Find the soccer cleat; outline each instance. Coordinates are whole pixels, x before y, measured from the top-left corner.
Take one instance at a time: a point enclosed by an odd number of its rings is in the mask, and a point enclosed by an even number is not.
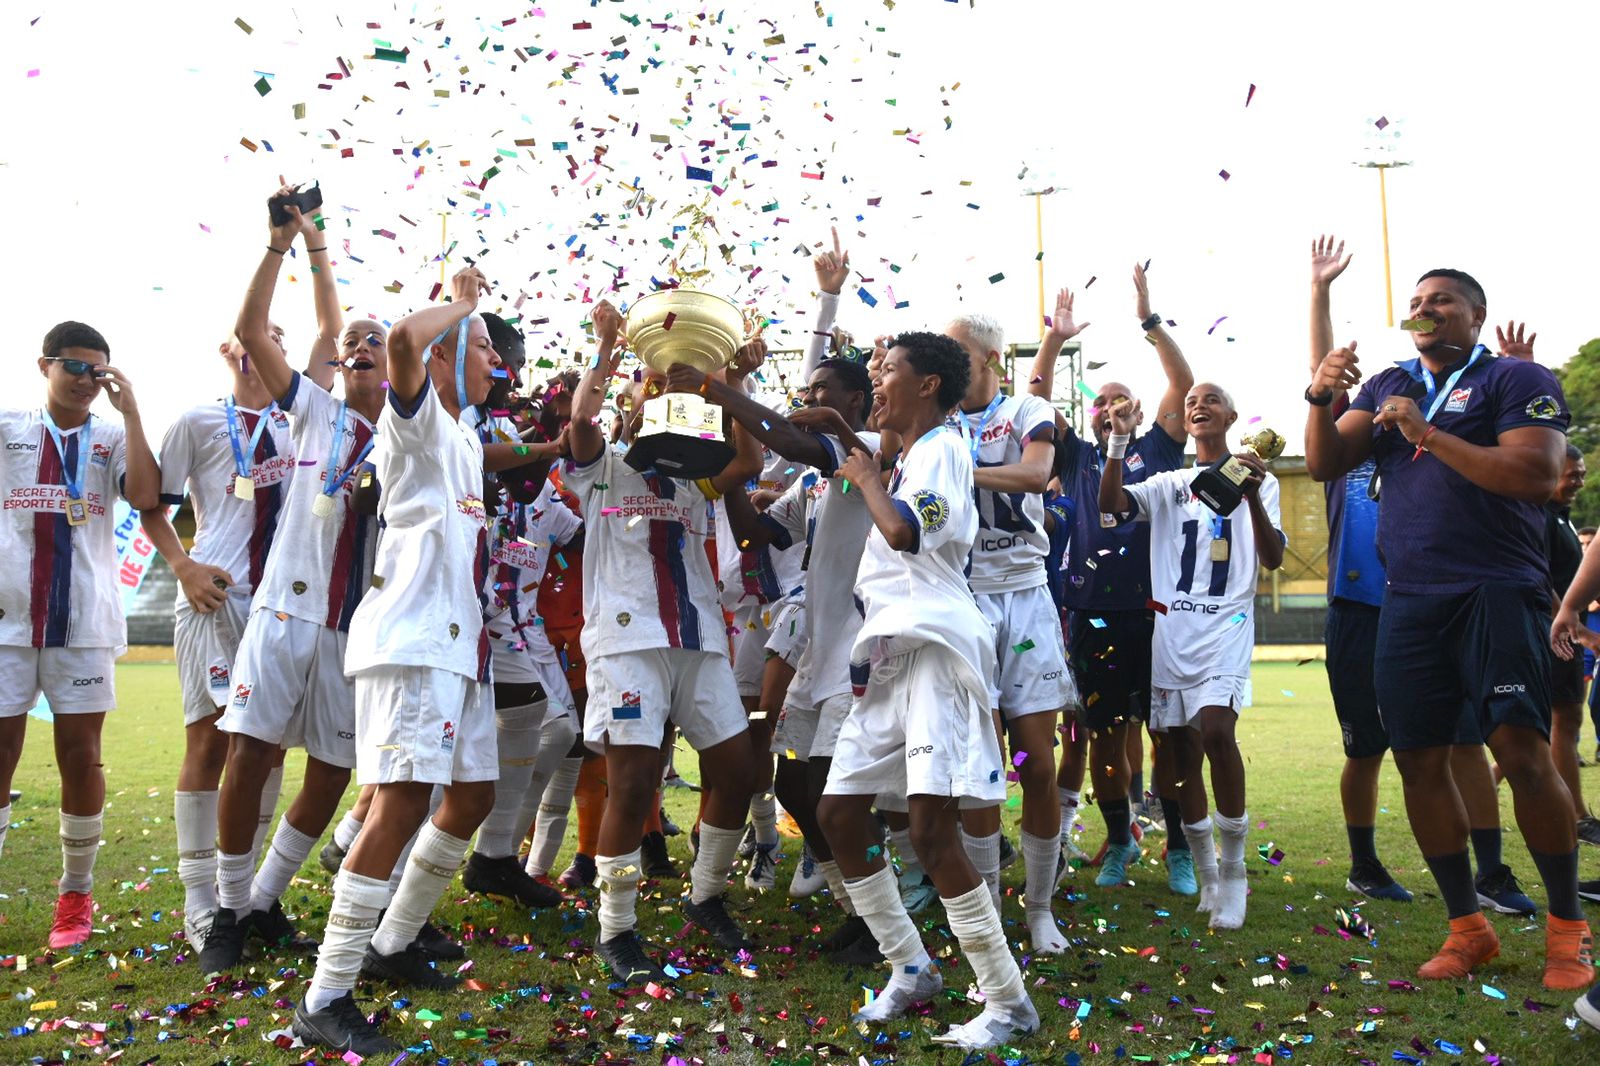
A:
[[[444,991],[453,989],[460,983],[458,978],[435,969],[431,962],[433,957],[414,942],[400,951],[390,954],[379,953],[369,943],[360,968],[365,975],[399,986]]]
[[[347,992],[321,1011],[309,1012],[303,1002],[295,1008],[291,1024],[292,1033],[306,1044],[354,1054],[360,1058],[399,1051],[402,1045],[384,1036],[376,1025],[372,1024],[355,1004],[353,993]]]
[[[777,843],[771,844],[757,844],[751,858],[750,868],[745,878],[745,884],[748,889],[759,891],[769,891],[775,888],[776,880]]]
[[[1186,849],[1168,851],[1165,859],[1168,871],[1168,887],[1173,893],[1185,896],[1195,896],[1199,892],[1195,871],[1192,853]]]
[[[413,942],[413,946],[435,958],[450,961],[458,961],[465,958],[465,952],[463,947],[445,934],[430,921],[425,921]]]
[[[831,956],[832,961],[842,966],[876,966],[885,960],[876,938],[869,928],[863,927],[860,935],[853,941],[845,945]]]
[[[589,888],[593,886],[596,876],[595,858],[580,852],[574,854],[572,862],[567,869],[558,878],[559,883],[572,890]]]
[[[318,941],[302,934],[287,917],[280,901],[275,900],[270,910],[252,912],[244,921],[246,930],[271,946],[299,954],[314,954],[320,946]]]
[[[647,877],[655,879],[679,879],[682,875],[671,859],[664,834],[657,832],[650,832],[643,837],[640,844],[642,873]]]
[[[1101,845],[1098,851],[1088,860],[1087,865],[1096,866],[1101,865],[1110,846],[1109,837]],[[1141,842],[1143,838],[1143,830],[1136,820],[1130,824],[1131,839],[1136,843]]]
[[[1592,1028],[1600,1029],[1600,983],[1589,990],[1587,994],[1579,997],[1575,1002],[1574,1009],[1578,1017]]]
[[[847,948],[863,935],[870,935],[870,931],[864,919],[857,915],[849,915],[835,931],[820,942],[819,947],[824,953],[834,954]]]
[[[1547,914],[1546,929],[1546,958],[1543,976],[1544,987],[1553,990],[1576,990],[1586,988],[1596,982],[1592,954],[1592,935],[1588,923],[1583,920],[1566,920]]]
[[[318,856],[319,864],[331,875],[337,875],[342,867],[342,863],[347,853],[347,849],[341,847],[331,838],[320,850]]]
[[[700,903],[695,903],[691,897],[685,897],[683,904],[684,916],[705,931],[724,948],[731,952],[754,949],[754,945],[745,935],[742,929],[727,912],[725,895],[719,895]]]
[[[474,851],[469,858],[462,875],[463,886],[470,891],[483,895],[510,899],[527,908],[553,908],[561,905],[563,898],[559,891],[536,882],[523,868],[514,856],[491,858]]]
[[[1366,860],[1352,865],[1346,884],[1346,889],[1372,899],[1406,903],[1413,900],[1412,894],[1394,880],[1382,863],[1376,860]]]
[[[1003,870],[1008,868],[1016,862],[1019,854],[1015,847],[1002,832],[999,845],[999,868]]]
[[[1583,881],[1578,882],[1578,894],[1581,899],[1589,902],[1600,903],[1600,879]]]
[[[92,932],[94,907],[92,896],[88,893],[68,891],[60,894],[57,898],[53,922],[48,937],[48,945],[51,950],[61,950],[82,944],[88,940]]]
[[[966,1023],[953,1026],[944,1033],[933,1037],[933,1042],[972,1051],[989,1049],[1013,1042],[1018,1038],[1031,1034],[1039,1028],[1039,1017],[1030,1000],[1024,997],[1020,1003],[1005,1008],[990,1002],[977,1017]]]
[[[902,903],[909,915],[914,916],[926,909],[939,896],[929,876],[922,874],[914,880],[908,880],[905,875],[901,875],[899,886]]]
[[[1476,882],[1476,890],[1481,908],[1490,908],[1499,913],[1531,916],[1538,913],[1538,906],[1525,894],[1509,866],[1502,864],[1497,868],[1480,875]]]
[[[854,1022],[884,1022],[904,1014],[921,1004],[928,1002],[939,995],[943,988],[942,976],[937,965],[930,965],[910,974],[896,973],[882,991],[851,1017]]]
[[[1600,846],[1600,820],[1591,815],[1578,819],[1576,826],[1578,840],[1583,843]]]
[[[688,782],[675,772],[673,772],[664,777],[662,783],[662,788],[677,788],[688,789],[692,791],[699,791],[698,787]]]
[[[205,943],[200,953],[199,962],[203,973],[210,975],[226,972],[237,966],[243,958],[246,937],[249,927],[249,915],[241,918],[231,908],[219,907],[205,936]]]
[[[609,940],[595,942],[595,952],[610,970],[614,979],[628,986],[642,985],[648,982],[665,983],[672,979],[649,957],[635,931],[629,930],[618,934]]]
[[[680,835],[682,831],[680,826],[671,819],[664,806],[659,807],[659,818],[661,825],[663,835],[669,837]]]
[[[741,859],[749,859],[753,855],[756,845],[755,829],[753,823],[747,823],[737,851],[737,857]]]
[[[1481,913],[1477,913],[1450,920],[1450,934],[1435,956],[1418,969],[1419,977],[1430,980],[1459,980],[1467,976],[1474,968],[1497,957],[1500,947],[1498,936]]]
[[[185,937],[193,952],[200,952],[203,948],[206,935],[217,910],[213,907],[195,911],[185,909],[183,923]]]
[[[810,897],[827,885],[826,879],[808,844],[803,846],[801,857],[789,886],[789,896],[798,899]]]
[[[1130,841],[1126,846],[1114,846],[1109,848],[1102,861],[1100,873],[1096,876],[1096,884],[1101,887],[1120,887],[1127,881],[1127,866],[1131,863],[1136,863],[1142,854],[1142,849],[1137,842]]]

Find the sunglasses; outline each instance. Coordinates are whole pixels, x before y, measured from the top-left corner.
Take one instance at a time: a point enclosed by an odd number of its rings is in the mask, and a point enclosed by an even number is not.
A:
[[[60,364],[67,373],[74,376],[82,376],[86,374],[93,374],[97,376],[105,364],[96,364],[79,359],[58,357],[47,357],[47,361]]]

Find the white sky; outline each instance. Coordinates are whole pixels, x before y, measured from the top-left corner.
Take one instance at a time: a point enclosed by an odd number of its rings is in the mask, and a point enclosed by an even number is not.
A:
[[[450,234],[510,296],[526,291],[523,316],[550,318],[533,343],[559,349],[581,318],[583,292],[600,293],[621,266],[628,299],[662,266],[672,213],[707,190],[684,167],[705,165],[726,190],[711,206],[740,266],[762,268],[753,281],[729,267],[704,286],[755,304],[806,340],[814,274],[795,247],[824,240],[837,219],[876,309],[846,292],[841,321],[858,334],[939,326],[961,307],[998,314],[1013,339],[1036,337],[1033,211],[1016,176],[1025,164],[1067,190],[1045,200],[1046,283],[1076,288],[1087,359],[1108,362],[1089,381],[1118,377],[1151,396],[1161,383],[1133,316],[1129,275],[1132,262],[1151,258],[1152,297],[1200,375],[1232,389],[1246,417],[1261,416],[1298,441],[1306,363],[1306,254],[1317,232],[1348,236],[1357,259],[1335,290],[1335,328],[1373,363],[1410,354],[1404,334],[1384,329],[1376,174],[1350,165],[1369,148],[1371,119],[1401,120],[1397,154],[1415,165],[1390,173],[1389,204],[1397,308],[1422,270],[1447,264],[1474,272],[1489,293],[1491,320],[1526,319],[1538,329],[1540,361],[1557,365],[1592,336],[1597,110],[1590,52],[1599,20],[1589,4],[1275,5],[1115,4],[916,0],[824,3],[831,27],[812,3],[734,0],[704,10],[635,0],[389,4],[177,3],[146,5],[35,0],[0,6],[0,199],[9,208],[2,278],[14,349],[0,372],[5,404],[36,403],[38,338],[58,319],[76,317],[100,327],[134,380],[153,436],[182,409],[220,394],[226,378],[212,359],[266,238],[263,204],[279,174],[322,181],[345,303],[391,320],[423,302],[438,275],[439,211],[450,212]],[[305,268],[290,262],[274,308],[298,355],[313,332]],[[659,201],[652,217],[625,219],[634,177]],[[404,66],[369,58],[377,40],[412,49]],[[494,162],[502,168],[479,201],[460,194]],[[744,148],[702,163],[701,138],[726,148],[743,136]],[[343,55],[354,76],[318,88]],[[590,162],[595,144],[608,147],[605,169]],[[751,131],[717,125],[718,108]],[[546,49],[523,64],[510,49]]]

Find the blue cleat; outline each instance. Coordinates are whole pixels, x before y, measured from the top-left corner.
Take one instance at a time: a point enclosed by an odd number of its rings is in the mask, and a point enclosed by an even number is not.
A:
[[[1373,860],[1353,864],[1346,883],[1347,890],[1358,893],[1372,899],[1396,902],[1412,902],[1413,895],[1393,879],[1381,862]]]
[[[1532,916],[1538,913],[1538,906],[1525,894],[1509,866],[1502,864],[1497,868],[1479,875],[1476,882],[1476,888],[1481,908],[1491,909],[1499,913]]]
[[[1130,841],[1126,846],[1112,846],[1107,849],[1101,864],[1101,869],[1096,878],[1096,885],[1103,887],[1119,887],[1127,881],[1127,867],[1129,863],[1136,863],[1142,855],[1142,849],[1137,842]]]

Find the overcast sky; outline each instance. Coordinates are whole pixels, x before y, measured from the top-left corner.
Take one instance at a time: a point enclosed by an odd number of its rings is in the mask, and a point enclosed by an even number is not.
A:
[[[1047,285],[1077,288],[1092,383],[1114,376],[1152,394],[1160,384],[1133,315],[1130,265],[1149,258],[1153,299],[1196,368],[1297,442],[1304,414],[1308,246],[1319,231],[1348,237],[1357,259],[1334,291],[1336,331],[1375,363],[1409,354],[1405,335],[1385,328],[1376,173],[1351,165],[1373,153],[1372,120],[1396,122],[1388,193],[1397,308],[1423,269],[1453,265],[1484,283],[1493,320],[1526,319],[1537,328],[1539,361],[1557,365],[1600,330],[1593,294],[1597,107],[1590,51],[1597,27],[1588,4],[1246,5],[933,2],[821,4],[732,1],[707,9],[635,2],[380,4],[36,3],[0,7],[0,200],[10,207],[3,275],[14,349],[0,376],[6,404],[36,403],[38,338],[59,318],[78,317],[100,328],[133,378],[154,435],[185,407],[220,395],[226,380],[214,358],[265,238],[263,201],[279,174],[322,182],[344,302],[390,320],[425,302],[439,271],[441,212],[460,258],[472,253],[502,290],[487,306],[516,300],[542,355],[564,361],[587,297],[634,298],[665,273],[674,212],[705,199],[716,220],[710,287],[775,318],[774,341],[805,342],[814,274],[800,250],[840,224],[857,271],[840,318],[860,335],[939,325],[962,308],[997,314],[1013,339],[1037,338],[1032,182],[1063,187],[1044,201]],[[275,309],[298,357],[313,331],[305,269],[289,262]],[[498,166],[477,200],[465,193]],[[410,49],[403,64],[375,56]]]

